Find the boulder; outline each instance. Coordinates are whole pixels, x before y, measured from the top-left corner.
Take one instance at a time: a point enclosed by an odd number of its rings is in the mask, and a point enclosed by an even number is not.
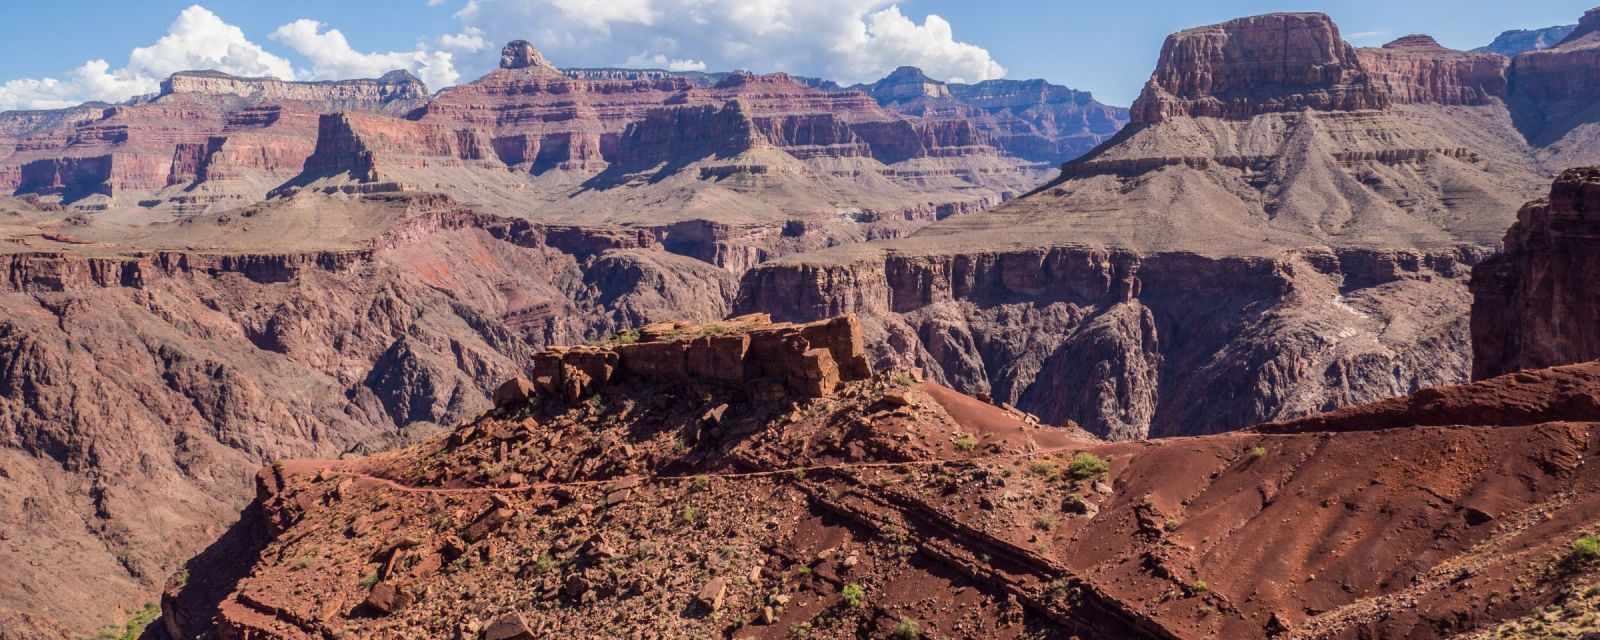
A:
[[[518,375],[501,384],[493,394],[493,401],[496,408],[504,410],[519,407],[526,404],[532,397],[535,391],[533,383],[525,377]]]
[[[821,397],[831,395],[840,383],[840,372],[831,352],[827,349],[815,348],[806,350],[799,355],[798,365],[788,370],[787,384],[791,392],[808,397]]]
[[[500,617],[483,630],[482,640],[534,640],[536,636],[531,628],[521,614],[513,612]]]
[[[373,611],[380,615],[388,615],[403,609],[411,603],[412,599],[409,593],[402,588],[390,582],[384,581],[374,585],[365,601],[366,606]]]
[[[482,539],[502,526],[517,514],[514,510],[506,507],[497,507],[488,510],[466,528],[461,537],[469,543],[475,542]]]
[[[726,582],[723,578],[719,577],[711,580],[704,585],[697,596],[697,601],[710,612],[714,613],[722,609],[727,588]]]

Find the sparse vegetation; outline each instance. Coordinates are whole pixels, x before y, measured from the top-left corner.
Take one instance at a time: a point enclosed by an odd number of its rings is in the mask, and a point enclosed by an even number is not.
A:
[[[1591,535],[1578,538],[1573,543],[1568,558],[1569,562],[1578,565],[1585,565],[1600,560],[1600,537]]]
[[[908,388],[915,384],[915,380],[909,372],[903,370],[895,372],[890,381],[897,387]]]
[[[691,488],[697,491],[703,491],[709,488],[710,484],[710,479],[706,476],[697,476],[691,482]]]
[[[841,591],[841,597],[843,602],[849,607],[854,608],[858,608],[862,606],[864,602],[865,594],[864,589],[858,584],[853,583],[844,585]]]
[[[697,508],[692,505],[684,505],[679,512],[679,519],[681,523],[691,526],[696,526],[700,524],[702,516]]]
[[[892,636],[895,640],[916,640],[921,637],[920,626],[916,621],[906,618],[902,618],[897,624],[893,631]]]
[[[1046,460],[1036,460],[1029,463],[1027,470],[1032,475],[1043,478],[1047,480],[1054,480],[1060,473],[1058,466],[1054,462]]]
[[[1208,584],[1203,580],[1198,580],[1198,579],[1189,585],[1189,590],[1191,594],[1200,595],[1207,593],[1209,590]]]
[[[640,332],[636,329],[627,329],[617,334],[613,341],[618,344],[632,344],[638,342],[640,338]]]
[[[360,582],[360,586],[364,589],[369,589],[376,585],[379,580],[379,573],[376,571],[364,577]]]
[[[153,603],[147,603],[141,610],[137,612],[125,623],[119,627],[114,625],[104,628],[94,636],[94,640],[135,640],[143,635],[145,628],[157,619],[161,613],[160,607]]]
[[[1043,531],[1050,531],[1056,526],[1056,517],[1046,514],[1040,514],[1035,517],[1033,524],[1034,528]]]
[[[1253,460],[1264,458],[1267,454],[1267,449],[1263,446],[1258,445],[1250,449],[1248,453],[1249,458]]]
[[[1179,521],[1170,518],[1164,521],[1163,527],[1166,532],[1174,532],[1181,526]]]
[[[964,452],[970,452],[975,450],[978,445],[978,440],[973,434],[963,434],[954,439],[954,444],[957,450]]]
[[[554,558],[547,552],[540,555],[535,561],[533,566],[536,574],[546,574],[555,569],[557,564]]]
[[[1109,471],[1109,463],[1103,459],[1089,452],[1080,452],[1074,456],[1068,467],[1068,475],[1076,480],[1089,480],[1105,474]]]

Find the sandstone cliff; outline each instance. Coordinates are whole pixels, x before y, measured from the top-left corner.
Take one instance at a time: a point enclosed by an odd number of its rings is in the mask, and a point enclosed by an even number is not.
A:
[[[289,82],[268,78],[241,78],[210,71],[178,72],[163,82],[159,95],[121,105],[65,110],[50,115],[17,113],[1,115],[0,140],[12,143],[0,160],[0,187],[14,192],[49,196],[72,202],[100,195],[100,205],[123,192],[150,194],[174,186],[190,188],[202,183],[219,194],[214,200],[232,204],[260,199],[273,186],[300,172],[315,139],[318,113],[342,109],[403,114],[427,101],[428,91],[418,79],[400,70],[377,79],[328,82]],[[199,211],[210,204],[197,196],[171,196],[172,208],[181,213]]]
[[[1180,32],[1167,38],[1155,72],[1131,110],[1133,124],[1156,123],[1176,117],[1246,118],[1263,113],[1311,110],[1348,110],[1384,108],[1390,99],[1372,83],[1354,48],[1342,40],[1337,27],[1326,15],[1311,13],[1256,16]]]
[[[1590,168],[1565,171],[1553,184],[1548,197],[1525,205],[1506,235],[1502,252],[1475,268],[1472,277],[1473,378],[1480,379],[1524,369],[1533,369],[1600,358],[1600,325],[1593,321],[1600,315],[1600,303],[1593,294],[1594,284],[1600,276],[1600,255],[1594,241],[1600,234],[1600,169]]]

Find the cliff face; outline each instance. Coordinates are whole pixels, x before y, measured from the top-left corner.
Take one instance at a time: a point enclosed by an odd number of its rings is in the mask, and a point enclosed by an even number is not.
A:
[[[1593,320],[1600,311],[1600,302],[1593,294],[1594,283],[1600,280],[1600,254],[1593,241],[1600,233],[1600,169],[1590,168],[1565,171],[1554,183],[1548,197],[1525,205],[1505,237],[1503,251],[1474,269],[1472,277],[1473,378],[1481,379],[1524,369],[1533,369],[1600,358],[1600,327]]]
[[[1575,30],[1555,46],[1518,55],[1513,63],[1510,101],[1518,126],[1531,143],[1551,149],[1552,159],[1564,166],[1600,162],[1594,143],[1600,136],[1592,106],[1600,96],[1600,10],[1590,10]]]
[[[1357,50],[1358,57],[1374,83],[1396,104],[1484,105],[1505,97],[1507,93],[1509,58],[1494,53],[1465,53],[1443,48],[1429,36],[1414,35],[1402,38],[1377,49],[1365,48]]]
[[[1053,425],[1070,420],[1099,435],[1120,439],[1219,432],[1266,420],[1323,410],[1465,379],[1468,367],[1466,318],[1452,307],[1466,306],[1465,274],[1481,254],[1449,252],[1307,251],[1274,258],[1214,258],[1185,254],[1142,254],[1126,250],[1044,249],[925,256],[901,255],[829,265],[808,264],[804,256],[756,268],[742,282],[735,312],[764,311],[783,319],[809,319],[839,313],[861,314],[879,365],[919,366],[947,384],[1021,407]],[[1427,322],[1415,318],[1417,304],[1430,308]]]
[[[10,113],[1,118],[0,139],[10,142],[8,155],[0,158],[0,188],[19,193],[58,196],[69,202],[92,196],[111,197],[126,191],[147,193],[178,185],[187,187],[204,181],[219,186],[238,179],[249,183],[240,187],[253,200],[263,197],[267,189],[298,173],[315,140],[318,113],[339,110],[403,113],[424,103],[429,93],[419,80],[405,72],[393,72],[377,79],[328,82],[289,82],[268,78],[239,78],[216,72],[180,72],[164,81],[159,95],[145,101],[94,109],[78,108],[49,117]],[[192,213],[193,207],[177,207]]]
[[[1473,50],[1474,53],[1495,53],[1512,58],[1527,52],[1548,48],[1555,45],[1567,37],[1572,31],[1576,30],[1577,25],[1563,25],[1531,30],[1512,30],[1501,33],[1490,44]]]
[[[974,84],[947,83],[929,78],[916,67],[901,67],[877,82],[860,87],[886,108],[927,122],[950,121],[969,122],[1006,153],[1032,161],[1056,165],[1075,159],[1109,138],[1128,123],[1127,109],[1099,104],[1090,94],[1040,80],[989,80]]]
[[[1151,124],[1178,117],[1246,118],[1257,114],[1308,109],[1327,111],[1336,110],[1380,109],[1390,101],[1372,82],[1352,46],[1343,41],[1335,24],[1325,15],[1308,13],[1256,16],[1173,34],[1164,43],[1156,71],[1131,109],[1133,124]]]

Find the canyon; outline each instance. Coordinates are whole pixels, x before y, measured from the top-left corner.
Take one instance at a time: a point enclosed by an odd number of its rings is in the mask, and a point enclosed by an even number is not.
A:
[[[1451,51],[1425,36],[1406,36],[1378,49],[1344,44],[1336,25],[1322,14],[1272,14],[1183,31],[1168,38],[1151,79],[1131,109],[1131,124],[1098,149],[1065,164],[1056,180],[1000,207],[936,222],[905,237],[785,256],[764,263],[745,275],[734,311],[800,321],[844,313],[860,314],[877,364],[924,367],[934,380],[1020,408],[1052,424],[1072,423],[1116,439],[1218,432],[1467,381],[1472,371],[1468,281],[1471,268],[1495,252],[1520,205],[1542,194],[1550,175],[1593,161],[1592,115],[1566,95],[1589,95],[1591,29],[1580,26],[1557,45],[1510,59],[1494,54]]]
[[[492,411],[418,444],[360,458],[281,461],[258,472],[255,498],[236,524],[167,583],[158,624],[166,637],[285,638],[392,635],[497,639],[629,637],[646,631],[670,637],[931,637],[1020,638],[1061,635],[1126,638],[1547,638],[1590,632],[1600,553],[1589,551],[1600,519],[1600,487],[1586,467],[1600,443],[1600,362],[1535,369],[1223,434],[1115,443],[926,381],[919,369],[873,370],[859,319],[848,315],[797,325],[754,313],[712,323],[652,322],[624,340],[541,352],[530,371],[499,386]],[[1596,169],[1569,171],[1519,224],[1545,231],[1544,207],[1569,211],[1595,187]],[[1572,263],[1574,246],[1524,246],[1509,258],[1525,269],[1547,271]],[[1501,323],[1473,329],[1510,345],[1538,345],[1551,327]],[[1564,277],[1549,290],[1557,300],[1593,297],[1594,282]]]
[[[433,93],[404,71],[368,80],[302,83],[184,71],[130,103],[0,115],[0,388],[0,560],[21,578],[0,586],[0,639],[75,636],[130,618],[162,588],[165,631],[325,636],[370,598],[365,560],[332,553],[331,527],[294,542],[282,532],[389,504],[399,520],[353,534],[361,544],[420,535],[427,549],[493,499],[467,467],[551,481],[617,482],[616,463],[645,475],[767,473],[799,466],[967,459],[964,434],[1007,456],[1040,447],[1091,451],[1113,462],[1115,494],[1084,493],[1118,533],[1091,537],[1106,521],[1067,513],[1050,536],[1029,530],[1039,506],[1006,512],[1016,530],[990,530],[989,509],[867,487],[857,495],[826,497],[862,479],[728,486],[698,499],[682,486],[668,492],[718,520],[720,503],[761,504],[762,516],[712,527],[807,519],[729,544],[784,549],[783,575],[842,535],[861,543],[858,560],[906,574],[908,584],[971,587],[972,620],[941,619],[906,593],[845,617],[884,633],[904,614],[966,634],[1011,633],[998,620],[1155,637],[1256,636],[1279,623],[1339,634],[1476,628],[1554,601],[1558,588],[1509,604],[1466,604],[1431,590],[1420,613],[1394,614],[1396,580],[1431,580],[1450,563],[1394,565],[1424,545],[1413,537],[1354,559],[1387,567],[1384,578],[1336,563],[1283,567],[1237,555],[1241,540],[1282,539],[1269,521],[1316,508],[1296,501],[1278,511],[1188,507],[1166,465],[1223,470],[1282,435],[1286,459],[1309,459],[1333,430],[1306,426],[1343,407],[1373,421],[1378,400],[1442,390],[1466,399],[1586,386],[1587,374],[1496,375],[1593,358],[1582,285],[1592,175],[1562,170],[1595,162],[1595,11],[1568,33],[1513,56],[1449,50],[1418,34],[1379,48],[1353,48],[1321,13],[1257,16],[1173,34],[1138,101],[1126,110],[1045,80],[938,81],[909,66],[857,87],[793,75],[556,68],[529,42],[512,41],[486,77]],[[537,398],[565,394],[548,365],[559,344],[619,353],[678,339],[649,328],[665,320],[723,347],[752,324],[801,325],[852,315],[850,344],[828,356],[855,369],[819,396],[765,383],[798,370],[807,385],[835,377],[815,352],[739,381],[687,379],[693,399],[671,388],[642,439],[606,428],[659,380],[578,385],[581,402],[532,400],[538,423],[599,449],[556,448],[543,431],[479,438],[514,426],[493,392],[522,374]],[[1438,506],[1409,489],[1386,495],[1427,527],[1455,532],[1468,507],[1521,523],[1505,495],[1561,510],[1559,522],[1513,538],[1545,555],[1589,518],[1588,503],[1555,505],[1584,475],[1565,461],[1594,447],[1580,414],[1524,420],[1484,407],[1425,424],[1412,411],[1388,424],[1470,429],[1353,434],[1350,448],[1516,450],[1545,463],[1504,471],[1478,455],[1439,482],[1486,478]],[[580,557],[572,530],[477,545],[457,569],[481,594],[546,551]],[[580,593],[567,596],[568,567],[536,579],[549,606],[573,597],[580,609],[525,622],[531,634],[563,631],[631,591],[580,560]],[[381,568],[419,577],[401,599],[428,602],[392,628],[431,636],[465,632],[421,623],[423,612],[466,619],[455,586],[425,587],[439,569]],[[770,636],[812,618],[849,572],[820,564],[801,607],[777,606]],[[1216,562],[1342,579],[1294,593],[1206,572]],[[513,504],[523,534],[553,521],[613,522],[582,492],[576,508]],[[1192,539],[1148,538],[1146,492],[1163,513],[1221,514]],[[1237,506],[1286,467],[1248,464],[1239,485],[1205,489],[1201,500]],[[1097,563],[1121,553],[1176,563],[1160,585]],[[1396,480],[1404,470],[1346,456],[1317,467]],[[624,607],[628,623],[665,614],[682,634],[713,633],[706,619]],[[1087,539],[1099,546],[1082,567],[1045,559],[1042,550]],[[723,402],[754,438],[706,431],[705,412]],[[1176,590],[1220,613],[1191,620],[1191,601],[1144,610],[1128,605]],[[996,552],[1022,564],[1001,588],[979,575]],[[1198,452],[1121,441],[1208,434]],[[1490,529],[1463,528],[1439,557],[1465,555]],[[753,620],[766,575],[730,591]],[[1488,583],[1527,578],[1498,546]],[[888,546],[860,542],[863,531],[909,531],[918,541]],[[482,631],[514,612],[499,599],[472,615]],[[1051,580],[1065,575],[1085,611],[1051,600]],[[1021,460],[978,463],[990,477],[1027,473]],[[680,509],[650,502],[628,517],[651,523]],[[903,544],[936,548],[943,565],[905,558]],[[1239,525],[1252,531],[1196,552],[1199,540]],[[661,546],[705,544],[711,529],[692,528]],[[1274,495],[1343,493],[1347,487],[1302,484]],[[703,575],[660,578],[675,598]],[[442,508],[412,498],[466,487]],[[1064,487],[1029,484],[1040,500],[1064,501]],[[942,543],[925,536],[933,524],[963,533]],[[777,407],[822,410],[779,423]],[[1194,595],[1192,578],[1218,585],[1219,593]],[[535,440],[554,448],[536,460],[523,457]],[[884,503],[916,499],[921,507],[889,512]],[[882,434],[885,404],[903,409]],[[893,579],[865,583],[875,599]],[[747,575],[744,555],[722,568]],[[323,589],[313,603],[294,584]]]

